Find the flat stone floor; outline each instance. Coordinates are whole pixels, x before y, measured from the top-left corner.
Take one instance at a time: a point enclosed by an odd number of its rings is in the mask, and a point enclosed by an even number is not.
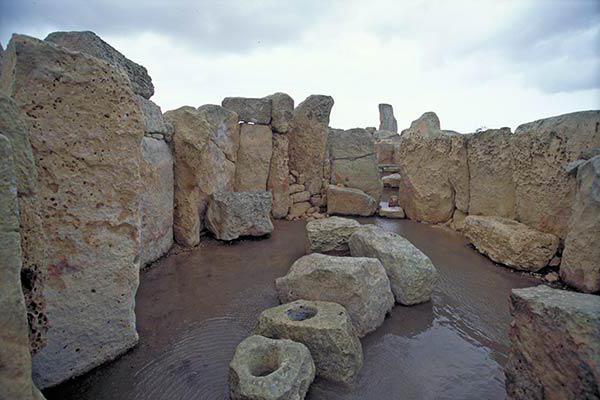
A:
[[[272,236],[262,240],[242,240],[227,245],[207,237],[194,251],[168,256],[142,274],[137,297],[136,312],[140,341],[138,346],[117,360],[80,377],[44,392],[49,400],[181,399],[198,400],[228,399],[228,364],[238,343],[251,332],[258,314],[264,309],[278,304],[274,284],[275,278],[285,274],[293,261],[305,254],[304,222],[277,221]],[[352,388],[339,387],[318,379],[313,384],[307,397],[312,400],[361,399],[505,399],[503,366],[506,361],[508,348],[507,330],[510,322],[508,303],[510,289],[537,285],[539,281],[496,265],[469,247],[462,236],[446,229],[404,220],[364,218],[361,223],[373,223],[403,235],[430,257],[442,276],[431,302],[411,307],[396,306],[379,330],[362,339],[365,361],[358,380]]]

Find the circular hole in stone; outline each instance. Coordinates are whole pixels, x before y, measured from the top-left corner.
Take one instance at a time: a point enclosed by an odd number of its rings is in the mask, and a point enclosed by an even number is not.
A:
[[[301,306],[295,306],[287,310],[286,314],[290,320],[295,321],[302,321],[307,320],[313,318],[317,314],[318,310],[312,307],[308,307],[300,305]]]
[[[277,347],[271,346],[267,348],[254,349],[255,350],[249,360],[249,371],[252,376],[259,377],[264,377],[269,375],[276,371],[280,368],[279,353]]]

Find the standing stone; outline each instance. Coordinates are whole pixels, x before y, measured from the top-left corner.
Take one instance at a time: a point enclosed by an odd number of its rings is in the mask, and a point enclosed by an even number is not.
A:
[[[343,254],[349,254],[348,241],[351,235],[361,226],[360,223],[352,219],[337,217],[336,216],[319,220],[311,221],[307,223],[306,228],[307,237],[306,248],[307,253],[322,253],[333,252]]]
[[[330,214],[347,215],[370,216],[376,212],[379,203],[371,196],[358,189],[348,188],[329,185],[327,191],[327,213]]]
[[[580,158],[583,152],[600,147],[600,111],[582,111],[548,118],[521,125],[516,130],[512,141],[513,169],[513,177],[515,184],[516,206],[516,219],[538,230],[554,234],[564,239],[567,233],[571,214],[571,209],[577,190],[576,180],[565,171],[563,166]]]
[[[287,136],[282,134],[273,133],[273,148],[270,166],[269,176],[267,182],[267,189],[272,192],[273,202],[272,214],[274,218],[283,218],[287,215],[292,204],[289,189],[289,141]]]
[[[110,64],[124,73],[129,77],[134,93],[148,99],[154,94],[154,88],[151,78],[148,74],[146,68],[130,60],[96,35],[93,31],[73,31],[71,32],[54,32],[49,34],[44,40],[53,43],[73,51],[81,52],[98,58]]]
[[[376,142],[392,139],[400,139],[401,136],[396,132],[398,131],[380,130],[375,131],[372,135]]]
[[[295,170],[303,174],[306,180],[305,185],[312,195],[320,192],[322,186],[323,166],[325,158],[329,119],[330,113],[334,103],[333,98],[329,96],[317,95],[311,95],[294,109],[292,127],[289,134],[290,145],[289,149],[290,157],[290,169]]]
[[[141,110],[146,134],[151,135],[156,134],[165,136],[168,135],[168,128],[164,120],[162,112],[159,106],[150,100],[136,94],[136,101]]]
[[[546,266],[556,252],[560,240],[554,235],[538,231],[516,221],[500,217],[477,216],[469,215],[464,219],[464,233],[468,240],[481,252],[496,262],[509,266],[515,269],[529,271],[536,271]]]
[[[227,97],[222,102],[223,107],[234,112],[238,115],[239,120],[247,123],[262,124],[266,125],[270,124],[271,120],[272,107],[271,106],[271,99],[267,98],[255,98],[233,97]]]
[[[294,100],[287,94],[278,92],[265,98],[271,100],[271,126],[274,132],[281,133],[287,133],[290,129],[293,116],[294,104]]]
[[[329,155],[331,162],[331,184],[342,184],[347,187],[359,189],[371,196],[378,202],[381,196],[383,185],[379,175],[373,137],[364,129],[357,128],[344,131],[338,130],[330,130],[328,140]]]
[[[513,181],[512,168],[513,162],[511,140],[513,136],[509,128],[502,128],[483,131],[475,133],[469,137],[467,146],[469,177],[469,214],[495,216],[510,218],[515,218],[515,186]]]
[[[140,145],[144,132],[141,114],[127,77],[104,61],[23,35],[13,35],[3,65],[1,90],[13,97],[29,118],[30,138],[38,170],[39,199],[47,245],[47,273],[44,290],[49,326],[46,346],[33,357],[33,377],[38,386],[45,387],[57,384],[73,376],[79,375],[121,354],[136,344],[138,338],[135,327],[134,301],[138,283],[140,243],[140,170],[141,154]]]
[[[374,330],[383,323],[386,313],[390,311],[394,304],[394,298],[390,288],[389,280],[382,265],[377,259],[357,257],[344,257],[330,256],[314,253],[297,259],[291,267],[287,275],[276,280],[276,286],[280,300],[284,303],[302,299],[335,302],[345,307],[351,318],[357,334],[361,337]]]
[[[32,383],[31,374],[31,359],[28,332],[28,325],[26,309],[21,286],[21,248],[19,226],[19,212],[17,196],[17,178],[11,144],[8,138],[0,134],[0,311],[0,371],[0,398],[7,399],[31,400],[42,397]]]
[[[379,117],[380,121],[379,130],[385,130],[393,132],[398,132],[397,122],[395,117],[394,117],[392,105],[388,104],[383,104],[379,104]]]
[[[173,189],[174,185],[173,172],[173,158],[168,144],[163,141],[144,136],[142,140],[142,160],[140,172],[143,185],[143,190],[141,198],[141,242],[140,267],[154,261],[167,253],[173,243]]]
[[[261,236],[269,234],[273,231],[273,225],[270,217],[272,202],[272,197],[270,192],[218,192],[211,195],[206,217],[207,228],[214,234],[217,239],[224,240],[233,240],[243,236]]]
[[[578,191],[572,209],[569,231],[566,238],[560,270],[561,278],[570,285],[582,291],[591,293],[600,292],[600,156],[595,156],[578,167],[577,180]]]
[[[577,293],[559,289],[552,289],[546,286],[539,286],[531,288],[513,289],[510,298],[510,307],[513,320],[510,326],[509,335],[511,345],[508,363],[505,367],[507,398],[513,400],[572,399],[597,399],[600,392],[600,296]]]
[[[175,188],[174,195],[174,238],[181,246],[192,247],[199,243],[200,232],[204,229],[204,219],[209,195],[219,191],[233,191],[237,156],[240,141],[238,119],[235,113],[217,105],[205,105],[197,109],[187,106],[165,113],[165,118],[174,128],[172,147],[173,151]]]
[[[273,136],[270,127],[265,125],[259,125],[241,124],[240,143],[237,158],[237,165],[235,177],[235,191],[265,191],[267,187],[267,180],[269,175],[271,159],[273,150]]]
[[[10,98],[0,93],[0,133],[10,140],[12,147],[17,179],[17,193],[19,203],[22,269],[21,273],[22,287],[28,317],[31,352],[35,353],[45,345],[45,338],[48,327],[48,321],[45,311],[45,301],[43,295],[44,272],[47,268],[46,245],[47,241],[44,234],[38,196],[38,177],[36,165],[31,148],[29,128],[22,116],[16,103]]]
[[[409,128],[402,131],[401,134],[404,137],[408,137],[415,136],[425,138],[433,138],[441,136],[445,136],[440,127],[440,121],[437,115],[433,112],[426,112],[420,117],[412,122]]]

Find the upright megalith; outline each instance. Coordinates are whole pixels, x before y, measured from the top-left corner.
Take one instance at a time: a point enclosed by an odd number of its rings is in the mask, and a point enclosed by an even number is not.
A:
[[[272,95],[265,97],[271,101],[271,126],[274,132],[281,133],[287,133],[290,129],[293,116],[294,104],[293,98],[284,93],[279,92]]]
[[[393,109],[392,105],[383,103],[379,105],[379,117],[380,121],[379,130],[384,130],[394,132],[398,132],[397,121],[394,116]]]
[[[164,113],[165,118],[173,127],[172,150],[173,148],[175,189],[174,196],[174,238],[181,245],[191,247],[199,243],[200,232],[204,229],[204,218],[210,194],[221,191],[232,191],[234,187],[236,164],[240,139],[237,113],[216,105],[205,105],[197,109],[187,106]]]
[[[28,324],[25,303],[21,287],[22,257],[21,248],[21,238],[19,230],[19,205],[17,197],[17,176],[13,156],[13,152],[10,140],[4,136],[0,134],[0,311],[0,386],[0,398],[29,400],[43,398],[32,383],[31,374],[31,359],[28,335]]]
[[[268,125],[271,121],[271,100],[268,98],[255,98],[233,97],[227,97],[222,102],[223,107],[234,112],[238,115],[240,121],[248,123]]]
[[[371,196],[378,202],[382,193],[383,185],[379,175],[377,160],[377,156],[375,152],[375,144],[373,136],[363,129],[358,128],[343,131],[334,129],[329,130],[327,146],[328,144],[329,155],[331,166],[331,175],[330,182],[333,184],[342,184],[347,187],[359,189]]]
[[[288,215],[289,210],[292,204],[292,200],[290,196],[289,161],[289,140],[287,135],[274,132],[272,139],[273,147],[267,182],[267,190],[271,191],[273,198],[272,214],[274,218],[283,218]]]
[[[70,50],[85,53],[100,59],[110,64],[124,73],[129,77],[134,93],[148,99],[154,94],[154,87],[151,79],[145,67],[130,60],[103,40],[93,32],[89,31],[72,31],[70,32],[53,32],[46,37],[45,41],[54,43]]]
[[[269,176],[271,159],[273,150],[273,135],[270,127],[266,125],[250,124],[242,124],[240,132],[240,143],[237,158],[237,166],[235,176],[235,191],[264,191],[267,187],[267,180]]]
[[[38,386],[46,387],[83,373],[117,356],[136,344],[138,338],[135,327],[134,301],[138,283],[140,243],[140,145],[144,132],[142,119],[129,79],[111,65],[95,57],[22,35],[13,35],[3,65],[0,83],[0,90],[14,98],[28,118],[31,142],[38,170],[38,193],[45,235],[47,272],[44,290],[49,326],[46,346],[33,357],[33,377]]]
[[[564,239],[567,233],[571,214],[571,208],[577,191],[576,180],[562,167],[580,158],[582,154],[591,149],[600,147],[600,111],[582,111],[548,118],[520,125],[516,130],[512,141],[513,177],[515,185],[516,219],[540,231],[552,233]]]
[[[577,194],[572,209],[572,213],[568,233],[565,240],[565,246],[560,271],[561,276],[564,281],[582,291],[591,293],[600,292],[600,155],[592,158],[579,166],[577,172]]]
[[[290,170],[302,172],[307,190],[312,194],[317,194],[322,190],[323,166],[325,158],[329,119],[334,102],[333,97],[321,95],[311,95],[294,109],[291,129],[289,133],[289,144]]]

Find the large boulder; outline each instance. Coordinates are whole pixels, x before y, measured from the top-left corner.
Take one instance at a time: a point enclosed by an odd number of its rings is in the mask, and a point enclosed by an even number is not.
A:
[[[289,144],[290,170],[298,171],[304,176],[307,189],[313,194],[319,193],[322,187],[323,171],[323,166],[325,158],[329,119],[330,113],[334,103],[333,98],[329,96],[317,95],[311,95],[294,109],[291,129],[289,133]]]
[[[354,220],[340,217],[332,217],[308,222],[306,226],[307,239],[306,246],[307,253],[322,253],[333,252],[343,254],[349,253],[348,241],[351,235],[361,226],[360,223]]]
[[[222,102],[223,107],[236,113],[241,121],[248,123],[261,124],[268,125],[271,121],[271,100],[268,98],[255,98],[233,97],[227,97]]]
[[[224,240],[232,240],[244,236],[263,236],[269,234],[273,231],[273,225],[270,216],[272,204],[272,196],[270,192],[216,192],[211,195],[208,208],[206,215],[206,220],[207,228],[214,234],[217,239]]]
[[[127,75],[131,83],[134,93],[148,99],[154,94],[154,87],[151,79],[145,67],[130,60],[99,37],[94,32],[88,31],[73,31],[69,32],[52,32],[44,40],[66,48],[70,50],[84,53],[98,58],[110,64]]]
[[[569,229],[565,242],[560,272],[562,279],[570,285],[585,292],[600,292],[600,156],[595,156],[578,167],[577,176],[578,191],[573,205]]]
[[[513,135],[508,127],[500,129],[492,129],[475,133],[468,138],[467,145],[469,180],[469,214],[495,216],[510,218],[515,218],[515,189],[512,172],[512,151],[511,140]]]
[[[265,125],[260,125],[242,124],[240,134],[240,144],[238,152],[235,180],[235,191],[264,191],[267,187],[267,180],[269,175],[270,165],[273,149],[273,136],[270,127]]]
[[[48,321],[45,311],[45,302],[43,294],[44,274],[47,268],[46,246],[47,242],[44,233],[38,195],[38,179],[37,168],[31,146],[29,128],[14,100],[0,93],[0,133],[8,138],[12,145],[17,181],[17,196],[19,204],[22,271],[21,270],[22,288],[28,315],[31,353],[35,353],[45,345],[45,338],[48,327]]]
[[[368,257],[377,258],[383,265],[390,281],[392,291],[398,303],[405,305],[412,305],[429,301],[439,278],[438,272],[429,258],[402,236],[373,225],[365,225],[360,228],[350,237],[349,244],[351,255],[355,257]]]
[[[44,289],[48,322],[47,343],[33,358],[33,377],[38,386],[46,387],[83,373],[123,353],[137,343],[134,306],[139,274],[140,232],[140,196],[142,189],[140,178],[141,151],[140,146],[144,131],[141,114],[128,77],[101,59],[22,35],[13,35],[7,51],[0,80],[0,89],[15,99],[28,119],[31,143],[38,169],[38,195],[46,244],[46,283]]]
[[[600,147],[600,135],[597,130],[600,123],[600,111],[583,111],[553,117],[524,124],[518,127],[512,140],[513,176],[515,184],[516,206],[516,219],[540,231],[552,233],[564,239],[567,233],[571,214],[571,208],[577,191],[576,181],[562,166],[581,158],[582,154],[594,148]]]
[[[233,358],[229,366],[229,383],[231,400],[303,400],[315,376],[315,367],[309,350],[305,345],[286,339],[277,340],[255,335],[247,338],[238,345]]]
[[[0,398],[30,400],[42,397],[32,383],[31,372],[31,359],[28,332],[27,312],[21,288],[21,239],[19,229],[19,205],[17,197],[17,177],[11,144],[8,138],[0,134],[0,258],[2,262],[0,269],[0,332],[0,358],[2,362],[0,369]]]
[[[513,320],[510,326],[509,335],[511,345],[508,363],[505,367],[507,396],[513,400],[572,399],[598,399],[600,384],[600,296],[577,293],[541,286],[531,288],[513,289],[510,298],[511,302],[510,307]]]
[[[390,284],[384,268],[378,260],[371,258],[330,256],[314,253],[297,259],[291,267],[287,275],[276,280],[276,286],[280,300],[284,303],[302,299],[309,300],[331,301],[343,305],[348,312],[358,335],[361,337],[374,330],[382,323],[386,315],[394,305],[394,298],[390,288]]]
[[[516,221],[507,218],[487,216],[476,216],[470,215],[465,218],[463,231],[468,240],[482,253],[486,255],[494,261],[519,270],[536,271],[547,265],[551,258],[555,255],[560,239],[554,235],[538,231]]]
[[[397,122],[394,116],[393,109],[392,105],[383,103],[378,105],[379,111],[379,117],[380,121],[379,130],[385,130],[393,132],[398,132]]]
[[[274,132],[281,133],[286,133],[290,130],[293,116],[294,104],[294,100],[287,94],[278,92],[265,98],[271,100],[271,126]]]
[[[442,136],[444,136],[444,132],[440,129],[440,121],[437,115],[433,112],[425,112],[422,116],[415,120],[411,123],[410,127],[402,131],[401,134],[403,137],[407,137],[414,136],[425,138],[432,138]]]
[[[443,223],[452,218],[455,208],[464,212],[468,211],[469,195],[469,174],[467,158],[467,140],[465,136],[453,136],[441,135],[432,137],[415,135],[407,135],[397,144],[394,155],[395,164],[399,166],[401,181],[399,192],[400,205],[410,219],[431,223]]]
[[[347,187],[359,189],[371,196],[379,203],[383,187],[379,174],[377,159],[375,152],[373,136],[363,129],[357,128],[343,131],[333,129],[329,131],[328,142],[329,156],[331,164],[331,177],[330,182],[333,184],[342,184]]]
[[[165,118],[174,128],[172,147],[173,151],[175,188],[174,195],[174,238],[180,245],[191,247],[199,243],[200,232],[204,229],[205,214],[209,195],[218,191],[233,191],[238,150],[240,141],[238,119],[235,113],[217,105],[205,105],[197,109],[187,106],[165,113]]]
[[[140,171],[143,187],[140,206],[141,210],[141,240],[140,267],[154,261],[168,252],[173,242],[173,193],[174,189],[173,168],[173,158],[168,144],[163,141],[144,136],[142,140],[142,161],[140,165]]]
[[[376,212],[379,203],[371,196],[358,189],[348,188],[329,185],[327,191],[327,213],[332,214],[347,215],[370,216]]]
[[[362,346],[355,332],[349,316],[345,308],[339,304],[331,302],[299,300],[265,310],[260,314],[255,334],[277,339],[287,339],[304,344],[309,349],[316,367],[316,375],[332,381],[349,384],[355,380],[363,364]]]
[[[272,142],[273,147],[269,170],[269,175],[267,181],[267,190],[271,191],[273,198],[272,214],[274,218],[283,218],[287,215],[292,204],[289,187],[290,183],[289,176],[289,140],[286,134],[273,133]]]

